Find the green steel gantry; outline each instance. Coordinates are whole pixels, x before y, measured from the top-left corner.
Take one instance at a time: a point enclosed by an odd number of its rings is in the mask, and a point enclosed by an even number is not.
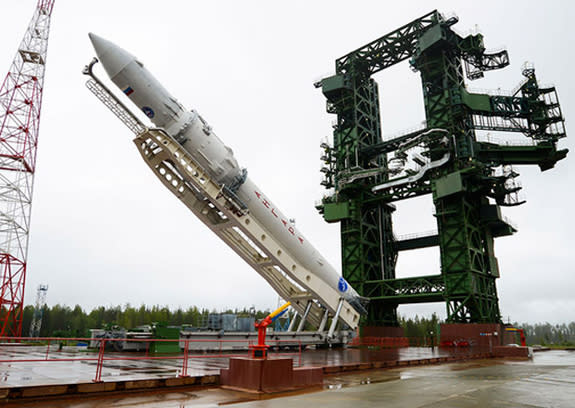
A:
[[[518,175],[511,165],[538,165],[542,171],[552,168],[556,162],[566,157],[567,150],[557,150],[557,141],[565,136],[564,121],[554,87],[539,87],[533,67],[523,67],[524,80],[514,91],[505,95],[472,93],[467,90],[464,77],[473,80],[483,77],[485,71],[503,68],[509,64],[507,50],[487,54],[481,33],[462,37],[450,28],[459,20],[434,11],[336,60],[336,74],[317,82],[327,100],[327,112],[338,115],[333,134],[333,146],[322,142],[325,179],[322,183],[330,192],[318,207],[326,222],[341,222],[342,265],[344,277],[364,296],[370,299],[369,311],[363,326],[397,326],[397,305],[407,303],[446,302],[448,322],[500,322],[500,314],[496,286],[499,270],[494,251],[494,238],[513,234],[516,230],[501,214],[500,207],[521,204],[516,195],[520,187],[514,180]],[[420,72],[427,124],[423,129],[388,140],[383,140],[380,122],[378,86],[371,75],[408,59],[412,70]],[[399,240],[394,236],[392,225],[393,202],[432,193],[438,230],[436,234]],[[441,274],[396,279],[395,268],[399,251],[440,246]],[[478,138],[475,130],[489,131],[522,132],[527,138],[525,143],[496,142]]]

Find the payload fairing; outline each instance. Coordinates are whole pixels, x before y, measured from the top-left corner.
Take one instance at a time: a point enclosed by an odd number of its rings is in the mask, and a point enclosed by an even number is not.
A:
[[[204,119],[194,110],[188,111],[174,98],[166,90],[134,56],[109,41],[91,33],[90,38],[99,59],[111,80],[152,122],[156,127],[160,128],[184,148],[198,165],[208,173],[212,179],[220,185],[225,194],[232,196],[263,228],[272,237],[300,264],[318,278],[334,289],[359,313],[365,313],[364,300],[357,293],[318,252],[311,244],[252,181],[247,175],[247,171],[239,166],[231,149],[218,138]]]

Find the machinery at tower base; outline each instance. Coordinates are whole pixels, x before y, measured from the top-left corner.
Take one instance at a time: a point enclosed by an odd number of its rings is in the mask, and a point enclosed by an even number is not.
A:
[[[323,331],[330,317],[332,322],[327,336],[332,337],[339,320],[352,329],[358,326],[360,314],[365,311],[363,300],[357,293],[318,252],[290,221],[252,181],[238,164],[231,149],[222,143],[205,120],[197,112],[186,110],[176,99],[172,97],[135,57],[114,44],[91,33],[90,38],[99,59],[111,80],[138,109],[145,113],[157,128],[149,129],[92,74],[93,63],[84,71],[94,79],[87,84],[137,135],[135,142],[146,162],[167,188],[181,200],[215,233],[266,279],[282,298],[289,302],[301,317],[298,330],[302,330],[306,321]]]

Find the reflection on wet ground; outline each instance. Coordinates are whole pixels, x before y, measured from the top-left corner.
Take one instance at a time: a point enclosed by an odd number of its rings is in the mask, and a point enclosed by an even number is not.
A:
[[[46,384],[56,384],[82,382],[88,382],[95,378],[98,353],[76,347],[65,347],[61,350],[48,350],[42,346],[0,346],[0,360],[20,360],[16,362],[0,362],[0,387],[7,387]],[[294,366],[335,366],[356,363],[376,361],[412,360],[463,354],[468,354],[472,350],[417,348],[408,348],[375,350],[365,349],[336,349],[308,350],[300,353],[271,353],[271,358],[290,357],[294,359]],[[145,379],[143,378],[175,377],[181,374],[183,369],[183,357],[166,355],[166,359],[144,360],[105,360],[102,375],[103,381]],[[188,375],[197,376],[219,374],[221,368],[228,368],[229,356],[206,353],[189,357]],[[145,353],[118,353],[108,352],[105,359],[145,357]],[[47,360],[46,359],[57,361],[22,362],[26,360]],[[247,352],[233,356],[246,356]]]
[[[356,363],[378,361],[396,361],[426,359],[437,357],[444,357],[456,355],[467,355],[473,352],[477,352],[477,349],[432,348],[425,348],[412,347],[408,348],[382,349],[345,349],[323,350],[313,350],[307,351],[302,354],[302,366],[329,366]],[[296,363],[298,358],[293,358]]]
[[[40,403],[19,405],[43,408],[97,408],[104,407],[183,408],[214,407],[232,404],[238,408],[251,407],[298,408],[324,405],[333,408],[409,407],[430,408],[512,407],[527,408],[548,407],[573,408],[575,399],[575,352],[558,351],[537,352],[531,361],[477,360],[438,365],[414,366],[382,370],[357,371],[353,373],[326,377],[323,389],[281,396],[266,396],[264,400],[258,400],[257,396],[217,388],[196,390],[188,392],[149,393],[134,395]],[[309,353],[310,360],[319,359],[323,352]],[[342,354],[339,358],[355,358]]]

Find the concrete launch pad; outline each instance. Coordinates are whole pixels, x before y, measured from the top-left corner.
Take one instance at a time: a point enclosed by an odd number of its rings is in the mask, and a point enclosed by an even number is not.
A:
[[[437,348],[433,349],[412,347],[379,350],[361,349],[329,349],[304,351],[300,354],[286,353],[270,353],[270,358],[293,357],[295,367],[325,367],[326,373],[365,368],[370,364],[398,363],[430,359],[467,357],[478,352],[471,349]],[[84,348],[65,347],[60,351],[50,351],[49,358],[59,360],[55,361],[0,363],[0,387],[11,387],[91,382],[95,375],[97,353],[88,351]],[[104,382],[119,381],[130,381],[174,377],[182,373],[182,361],[176,359],[150,360],[132,360],[131,358],[144,355],[144,353],[109,353],[106,357],[127,358],[127,360],[104,361],[101,378]],[[230,357],[247,356],[247,353],[223,355],[205,353],[190,355],[187,374],[196,377],[220,374],[220,370],[228,367]],[[43,360],[46,356],[46,347],[42,346],[32,347],[0,346],[0,353],[5,360]]]
[[[104,406],[176,408],[191,407],[213,407],[232,404],[238,407],[272,407],[283,408],[328,405],[335,408],[344,407],[418,407],[422,408],[451,407],[463,408],[472,407],[572,407],[575,400],[575,352],[563,351],[537,352],[532,360],[502,360],[486,359],[435,365],[399,367],[385,370],[358,371],[326,376],[323,387],[301,393],[277,395],[260,400],[252,395],[215,387],[162,393],[154,392],[97,398],[92,398],[26,403],[21,403],[17,406],[84,408],[92,408]]]

